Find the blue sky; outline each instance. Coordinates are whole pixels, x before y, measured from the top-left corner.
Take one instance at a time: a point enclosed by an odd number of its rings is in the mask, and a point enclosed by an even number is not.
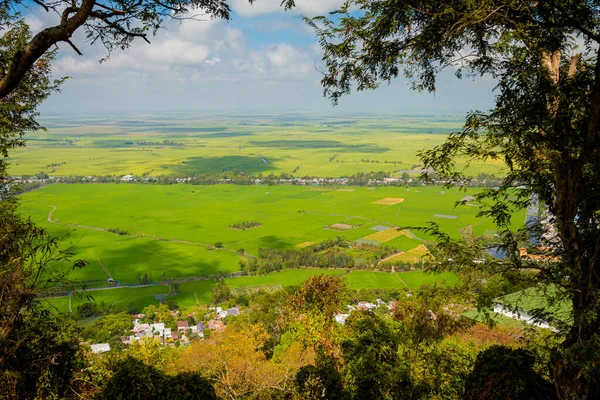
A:
[[[342,99],[335,109],[323,96],[318,69],[321,56],[314,33],[301,21],[300,15],[317,15],[335,9],[341,0],[299,0],[297,9],[286,13],[279,5],[281,0],[259,0],[252,6],[245,0],[229,0],[234,12],[232,21],[186,21],[181,24],[172,22],[152,40],[152,45],[139,40],[128,51],[115,51],[108,62],[99,65],[98,60],[107,55],[102,46],[86,44],[82,32],[77,33],[73,40],[85,55],[79,56],[68,46],[61,46],[53,71],[55,76],[71,76],[60,92],[51,97],[42,107],[42,113],[77,113],[183,111],[211,112],[218,111],[320,112],[329,114],[363,112],[403,113],[409,111],[464,111],[489,108],[492,104],[494,83],[488,78],[458,80],[451,69],[440,75],[436,94],[412,92],[403,77],[372,92],[354,93]],[[34,33],[56,22],[54,16],[32,6],[26,16]]]

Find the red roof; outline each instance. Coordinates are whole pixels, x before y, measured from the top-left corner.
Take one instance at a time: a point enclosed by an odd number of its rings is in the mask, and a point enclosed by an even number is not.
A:
[[[179,329],[180,328],[189,328],[189,326],[188,321],[178,321],[177,325]]]

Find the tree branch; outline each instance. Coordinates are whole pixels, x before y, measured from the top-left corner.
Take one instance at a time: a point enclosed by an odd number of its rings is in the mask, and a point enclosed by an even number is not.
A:
[[[61,41],[67,41],[77,29],[85,23],[92,9],[95,4],[95,0],[83,0],[81,6],[75,11],[70,7],[63,12],[63,17],[60,24],[56,26],[44,29],[35,36],[20,50],[16,52],[11,63],[7,73],[0,80],[0,100],[9,95],[19,84],[34,63],[49,49],[54,45]],[[65,15],[75,13],[71,18],[65,18]]]

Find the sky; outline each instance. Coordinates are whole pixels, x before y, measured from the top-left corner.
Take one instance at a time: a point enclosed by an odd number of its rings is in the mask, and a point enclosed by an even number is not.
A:
[[[301,15],[312,16],[327,13],[341,4],[342,0],[298,0],[294,11],[284,11],[279,0],[257,0],[252,6],[245,0],[229,0],[234,14],[231,21],[215,20],[172,22],[151,39],[151,45],[139,39],[126,51],[114,51],[107,62],[98,63],[108,53],[104,47],[87,43],[83,32],[77,32],[72,40],[85,55],[79,57],[69,45],[61,45],[52,71],[55,77],[70,76],[60,93],[54,94],[41,108],[42,114],[90,113],[97,114],[112,112],[124,113],[172,111],[193,112],[317,112],[331,114],[346,114],[355,112],[390,113],[486,110],[492,106],[494,82],[490,78],[457,79],[452,70],[446,70],[439,76],[436,94],[411,92],[406,79],[400,78],[373,91],[353,93],[341,99],[335,108],[322,94],[318,69],[322,55],[314,34],[301,19]],[[32,5],[24,14],[34,33],[57,22],[56,16]]]

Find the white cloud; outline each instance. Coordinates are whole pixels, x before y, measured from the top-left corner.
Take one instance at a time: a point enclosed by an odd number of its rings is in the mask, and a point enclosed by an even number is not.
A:
[[[214,57],[210,59],[205,61],[204,64],[206,65],[213,66],[219,64],[221,61],[219,57]]]
[[[184,41],[176,39],[169,39],[149,46],[145,46],[145,50],[140,54],[150,62],[172,65],[195,65],[203,63],[210,56],[211,49],[204,45]]]
[[[56,76],[72,75],[77,74],[82,74],[86,75],[92,73],[96,70],[96,63],[89,59],[86,59],[82,57],[78,58],[71,56],[65,56],[56,61],[53,66],[53,71]]]
[[[284,7],[281,4],[282,0],[256,0],[252,5],[246,0],[232,0],[231,5],[234,11],[241,16],[252,17],[264,14],[270,14],[284,11]],[[341,6],[344,2],[344,0],[300,0],[296,2],[296,6],[293,10],[298,13],[309,16],[312,16],[326,13],[334,10]]]

